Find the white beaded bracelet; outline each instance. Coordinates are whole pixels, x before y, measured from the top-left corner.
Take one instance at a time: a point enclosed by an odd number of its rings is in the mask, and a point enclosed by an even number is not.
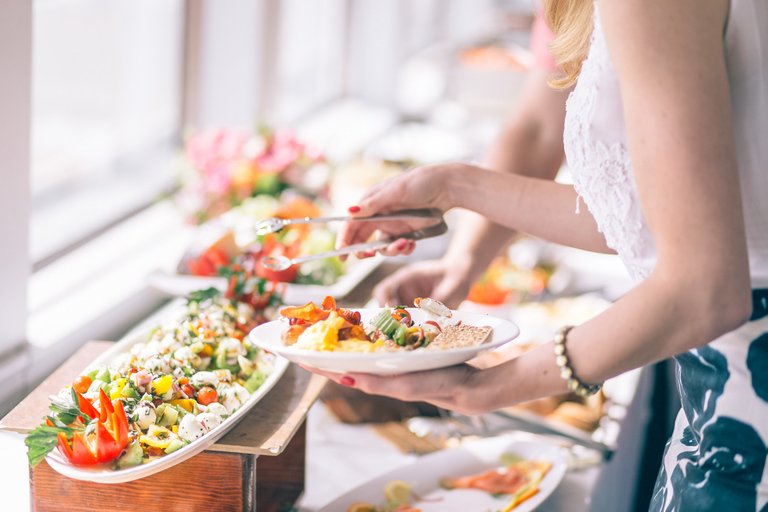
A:
[[[567,387],[578,395],[584,397],[592,395],[598,392],[603,384],[595,384],[587,385],[575,376],[573,370],[570,365],[568,357],[566,353],[565,343],[567,335],[574,326],[563,326],[554,337],[554,352],[556,356],[556,363],[560,370],[561,377],[567,381]]]

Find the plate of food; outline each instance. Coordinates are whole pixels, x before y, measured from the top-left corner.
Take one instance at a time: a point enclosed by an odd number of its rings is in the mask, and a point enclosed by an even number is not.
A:
[[[148,476],[180,463],[210,446],[230,430],[279,381],[289,362],[253,345],[246,334],[255,324],[256,312],[251,305],[209,293],[207,297],[197,296],[149,332],[123,339],[95,360],[55,396],[51,396],[51,415],[45,417],[43,424],[30,432],[26,440],[30,464],[34,466],[43,459],[56,471],[70,478],[101,483],[127,482]]]
[[[318,204],[298,195],[284,201],[264,194],[244,200],[243,204],[198,227],[193,240],[173,271],[156,272],[149,278],[152,286],[162,292],[177,296],[185,296],[191,291],[211,287],[227,290],[233,275],[244,273],[247,280],[279,283],[283,299],[289,303],[311,300],[319,301],[328,294],[338,297],[344,297],[385,259],[381,256],[363,259],[351,257],[343,263],[339,258],[327,258],[294,265],[279,270],[263,265],[263,258],[285,257],[292,258],[333,250],[335,246],[335,230],[325,225],[311,224],[292,224],[271,233],[259,234],[257,230],[260,221],[268,218],[291,219],[311,219],[319,217],[322,211]]]
[[[557,487],[566,473],[567,463],[561,448],[545,441],[521,441],[513,436],[500,436],[467,443],[457,448],[435,452],[420,458],[414,463],[391,471],[371,480],[336,499],[318,512],[444,512],[448,510],[467,512],[530,512],[536,509]]]
[[[275,353],[297,364],[335,372],[359,372],[377,374],[398,374],[444,367],[460,364],[510,341],[519,335],[519,329],[510,321],[484,314],[453,311],[431,298],[417,299],[414,307],[347,309],[337,307],[334,299],[328,295],[319,306],[311,302],[303,306],[289,306],[281,310],[282,319],[263,324],[252,330],[249,336],[253,344],[267,351]]]

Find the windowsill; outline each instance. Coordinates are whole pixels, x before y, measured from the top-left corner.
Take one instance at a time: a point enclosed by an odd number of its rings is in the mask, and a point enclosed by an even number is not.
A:
[[[44,267],[51,260],[55,261],[59,254],[79,245],[82,240],[87,241],[92,233],[103,231],[146,206],[149,198],[157,197],[171,189],[172,183],[168,171],[177,152],[177,149],[150,152],[151,157],[130,164],[130,173],[111,170],[104,175],[98,175],[88,179],[86,183],[78,184],[76,190],[61,189],[44,192],[33,199],[30,235],[30,256],[36,268]]]
[[[129,296],[147,289],[145,276],[160,267],[174,266],[185,250],[193,232],[193,228],[184,224],[182,216],[170,201],[162,201],[143,211],[33,274],[29,282],[29,309],[28,338],[34,346],[49,346],[75,327],[83,324],[83,319],[96,317],[122,302]],[[57,329],[49,329],[54,324]]]

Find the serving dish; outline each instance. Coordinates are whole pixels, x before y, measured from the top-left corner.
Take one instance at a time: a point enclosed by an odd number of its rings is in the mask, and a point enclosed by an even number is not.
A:
[[[454,311],[450,320],[477,327],[488,326],[492,327],[492,332],[484,343],[471,347],[441,350],[418,349],[413,351],[378,352],[368,353],[330,352],[313,351],[282,345],[281,334],[289,326],[286,322],[277,320],[260,325],[253,329],[249,335],[252,343],[265,350],[279,355],[297,364],[339,373],[356,372],[375,374],[399,374],[440,368],[460,364],[511,341],[519,335],[519,328],[510,321],[484,314],[459,311]],[[366,308],[359,310],[364,325],[381,313],[382,308]],[[415,308],[406,308],[415,323],[420,324],[429,319],[423,310]]]
[[[328,286],[287,283],[280,284],[283,289],[282,299],[285,304],[301,303],[311,301],[320,302],[327,294],[341,299],[347,295],[384,261],[385,257],[378,255],[373,257],[359,260],[350,260],[345,268],[345,272],[332,284]],[[227,289],[227,279],[220,277],[202,277],[158,271],[148,276],[149,284],[155,289],[171,296],[187,296],[194,291],[213,287],[223,291]]]
[[[152,475],[190,458],[213,444],[235,426],[249,411],[257,403],[273,388],[288,367],[289,362],[282,358],[276,357],[271,371],[264,381],[237,410],[206,434],[174,452],[152,460],[137,466],[120,469],[112,469],[114,462],[88,466],[79,466],[71,464],[56,450],[49,453],[45,459],[54,470],[63,475],[74,479],[106,484],[128,482]],[[85,374],[89,369],[110,365],[126,352],[130,351],[133,346],[145,342],[147,338],[147,331],[131,334],[118,342],[88,365],[81,374]]]
[[[501,454],[513,453],[527,460],[551,461],[552,466],[539,484],[539,489],[536,494],[514,508],[512,512],[530,512],[536,509],[559,485],[567,470],[567,463],[561,448],[545,441],[521,441],[513,436],[498,436],[467,443],[457,448],[435,452],[420,458],[414,463],[388,472],[365,483],[341,496],[322,508],[319,512],[337,512],[347,510],[350,505],[359,502],[377,504],[385,501],[384,488],[391,480],[401,480],[411,485],[412,494],[422,498],[410,504],[424,512],[444,512],[448,511],[477,512],[502,510],[511,499],[507,495],[495,496],[483,491],[471,489],[461,489],[447,490],[440,487],[439,480],[444,477],[459,477],[478,473],[499,467]]]

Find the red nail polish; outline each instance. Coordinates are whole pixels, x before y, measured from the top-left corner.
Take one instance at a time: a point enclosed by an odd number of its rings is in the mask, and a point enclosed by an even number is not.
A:
[[[342,376],[340,380],[340,384],[346,386],[350,387],[354,386],[355,382],[355,380],[351,377],[344,375],[346,376]]]
[[[362,209],[358,206],[351,206],[353,207],[349,207],[348,210],[351,213],[357,213]]]
[[[409,244],[408,240],[405,240],[401,239],[396,245],[396,247],[398,250],[402,250],[406,248],[408,245]]]

